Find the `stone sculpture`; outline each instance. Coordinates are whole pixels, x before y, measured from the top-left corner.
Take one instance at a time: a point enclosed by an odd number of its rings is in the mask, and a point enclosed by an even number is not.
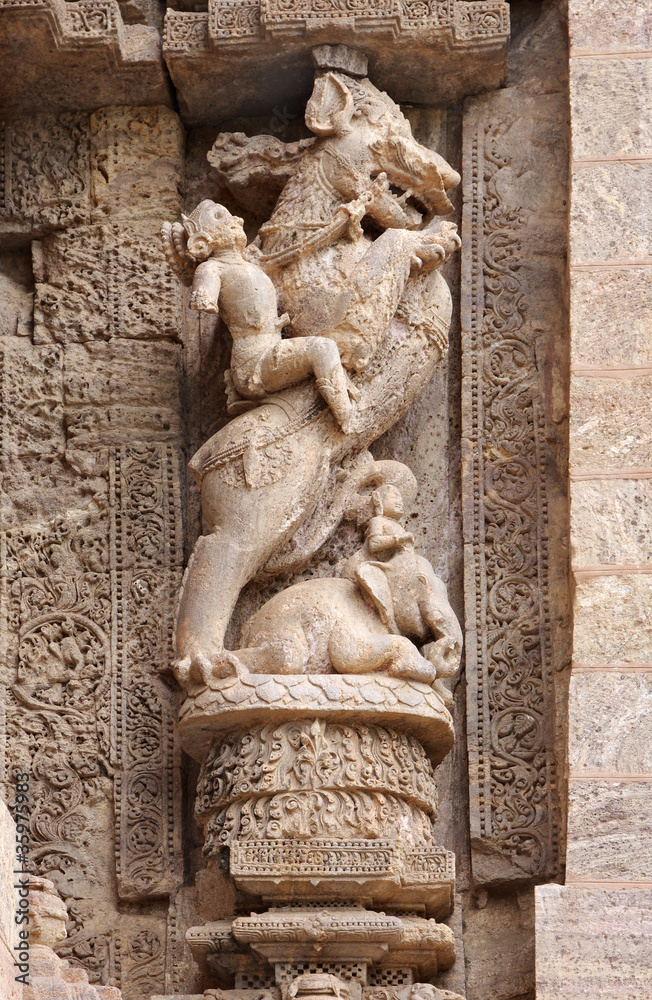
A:
[[[416,554],[412,537],[406,533],[386,535],[387,527],[372,523],[366,544],[387,551],[387,546],[398,545],[399,551],[386,561],[358,558],[365,554],[362,548],[343,565],[342,578],[313,579],[295,585],[271,598],[245,625],[242,635],[244,647],[236,650],[234,656],[251,671],[271,673],[331,672],[362,673],[386,670],[393,676],[410,678],[431,683],[439,676],[450,676],[458,667],[462,639],[460,627],[448,603],[445,585],[435,574],[429,562]],[[410,639],[425,640],[431,636],[437,637],[422,654]],[[388,518],[377,516],[372,521],[389,522]]]
[[[408,409],[446,351],[451,294],[437,269],[459,245],[455,227],[436,218],[452,209],[447,193],[460,179],[439,155],[418,144],[399,108],[366,78],[364,57],[341,45],[314,49],[316,77],[305,120],[315,137],[286,145],[269,136],[220,135],[208,157],[235,200],[267,199],[272,214],[247,247],[242,220],[210,200],[162,231],[167,255],[181,280],[192,287],[190,307],[220,314],[234,339],[227,388],[232,421],[202,446],[189,465],[200,486],[207,533],[199,539],[184,578],[178,613],[176,675],[187,691],[178,728],[185,747],[202,764],[195,813],[204,830],[208,875],[219,865],[230,873],[243,914],[189,929],[187,939],[201,966],[235,982],[234,1000],[254,1000],[250,987],[264,988],[272,999],[325,996],[355,1000],[434,1000],[446,994],[414,979],[433,976],[454,962],[452,932],[438,921],[452,911],[455,857],[435,842],[437,801],[433,769],[452,747],[451,698],[439,679],[452,676],[459,665],[462,635],[443,584],[402,523],[416,490],[414,476],[401,463],[373,460],[366,447]],[[225,649],[224,636],[241,589],[251,578],[302,567],[346,515],[364,529],[364,542],[331,577],[316,577],[280,590],[244,623],[237,649]]]
[[[313,374],[320,394],[327,402],[343,430],[348,430],[352,408],[349,392],[356,393],[344,371],[337,346],[331,339],[322,336],[282,341],[281,330],[290,321],[287,313],[279,318],[274,284],[261,268],[245,256],[247,241],[241,219],[234,217],[223,207],[206,199],[182,224],[165,225],[163,231],[170,261],[181,278],[185,278],[189,265],[197,264],[191,279],[192,289],[191,307],[206,312],[220,312],[234,341],[227,381],[234,397],[229,407],[230,412],[238,412],[241,396],[246,400],[262,400],[269,394],[297,384]]]
[[[265,185],[280,195],[249,253],[272,277],[280,308],[289,313],[289,336],[328,338],[337,344],[343,366],[351,372],[357,403],[343,430],[323,403],[317,387],[310,380],[275,393],[253,410],[237,417],[208,441],[189,464],[201,488],[203,513],[209,532],[199,539],[185,575],[177,622],[178,679],[186,684],[191,674],[224,669],[224,634],[240,591],[311,517],[327,489],[343,490],[346,474],[333,482],[333,474],[352,453],[358,453],[405,413],[433,372],[446,347],[451,295],[437,269],[460,244],[454,225],[434,222],[435,215],[452,210],[446,192],[459,182],[459,175],[437,154],[418,144],[398,106],[365,77],[359,59],[341,59],[339,47],[323,46],[315,50],[317,72],[313,93],[306,110],[306,122],[317,138],[286,146],[273,138],[220,135],[208,157],[232,193],[245,201]],[[334,73],[330,65],[352,69]]]
[[[91,985],[86,971],[57,956],[52,948],[67,938],[66,925],[68,914],[66,906],[57,894],[52,882],[42,877],[30,876],[29,881],[30,920],[29,931],[30,968],[28,985],[23,988],[23,1000],[105,1000],[121,1000],[122,995],[119,989],[107,986]]]

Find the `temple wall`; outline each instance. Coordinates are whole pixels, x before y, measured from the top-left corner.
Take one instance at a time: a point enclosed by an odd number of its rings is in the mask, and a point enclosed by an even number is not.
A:
[[[652,149],[649,109],[650,6],[571,1],[569,11],[572,169],[570,240],[571,324],[570,462],[571,493],[571,555],[574,584],[573,662],[569,700],[568,771],[568,836],[565,885],[537,888],[537,996],[542,1000],[607,995],[624,999],[649,991],[649,923],[651,916],[652,857],[648,848],[651,821],[650,696],[652,691],[650,498],[652,425],[647,401],[652,370],[650,293],[652,256],[649,183]]]
[[[646,847],[650,832],[652,621],[650,246],[650,4],[596,0],[519,0],[510,5],[511,37],[505,77],[497,49],[485,45],[463,64],[460,47],[505,23],[502,3],[484,27],[460,0],[450,1],[437,16],[455,16],[456,41],[442,70],[424,56],[423,71],[434,83],[428,100],[405,99],[403,110],[420,145],[441,154],[463,179],[451,197],[463,247],[441,269],[454,297],[448,355],[409,412],[370,446],[373,459],[403,462],[416,476],[420,489],[404,521],[447,589],[465,636],[462,670],[452,682],[455,747],[437,769],[439,811],[433,825],[438,844],[456,857],[455,908],[449,917],[457,960],[431,981],[465,1000],[577,1000],[605,995],[631,1000],[649,989],[652,860]],[[193,808],[200,765],[182,750],[177,719],[184,695],[174,676],[173,621],[184,566],[206,524],[186,462],[230,418],[223,381],[231,343],[217,318],[195,310],[161,251],[160,227],[208,198],[242,211],[205,157],[220,131],[273,136],[287,143],[311,137],[303,119],[311,74],[290,59],[276,77],[276,57],[293,38],[277,11],[272,48],[258,75],[221,47],[231,25],[190,0],[167,12],[153,0],[42,0],[30,5],[0,0],[0,42],[12,84],[0,98],[0,696],[3,799],[14,808],[17,771],[30,773],[32,865],[66,904],[67,936],[55,949],[97,989],[120,989],[124,1000],[200,997],[217,979],[191,952],[184,935],[194,925],[224,920],[241,904],[225,867],[207,867]],[[278,591],[305,580],[334,576],[365,539],[362,523],[343,522],[302,570],[244,586],[226,638],[232,648],[246,620]],[[394,43],[376,29],[350,41],[371,51],[386,89],[419,87],[414,54],[405,58],[402,79],[384,56]],[[0,909],[0,979],[10,1000],[21,996],[8,963],[8,906]],[[262,205],[245,219],[250,240],[270,212]],[[482,67],[486,86],[465,84],[474,65]],[[249,3],[242,33],[258,27]],[[284,99],[267,100],[274,79]],[[11,846],[9,817],[0,831]]]
[[[167,671],[175,600],[183,563],[184,529],[180,504],[185,450],[180,336],[182,295],[156,249],[162,217],[178,210],[183,171],[184,133],[177,116],[165,107],[103,109],[92,114],[50,114],[15,120],[5,128],[4,226],[16,266],[6,274],[5,328],[2,339],[2,615],[4,746],[4,795],[14,805],[16,771],[28,771],[32,867],[52,881],[69,908],[68,937],[60,953],[89,972],[93,983],[125,985],[124,995],[136,998],[166,986],[167,897],[182,884],[180,753],[175,734],[178,693]],[[31,317],[21,320],[32,296]]]

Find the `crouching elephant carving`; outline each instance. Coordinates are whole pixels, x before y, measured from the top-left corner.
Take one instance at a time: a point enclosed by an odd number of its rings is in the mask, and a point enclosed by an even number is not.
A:
[[[428,561],[414,552],[412,544],[386,560],[358,560],[358,552],[345,563],[342,577],[313,579],[296,584],[272,597],[246,624],[242,632],[243,647],[234,652],[233,657],[252,672],[275,673],[365,673],[385,671],[394,676],[432,683],[438,678],[451,676],[458,669],[462,638],[459,624],[449,604],[445,586]]]

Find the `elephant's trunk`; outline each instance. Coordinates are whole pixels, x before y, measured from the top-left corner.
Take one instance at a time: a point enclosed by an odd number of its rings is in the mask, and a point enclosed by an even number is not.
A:
[[[463,640],[462,631],[457,618],[449,604],[447,598],[443,600],[433,594],[422,603],[421,610],[422,616],[430,631],[436,638],[435,642],[429,643],[423,650],[423,655],[431,661],[437,670],[437,677],[449,677],[455,674],[459,666]]]

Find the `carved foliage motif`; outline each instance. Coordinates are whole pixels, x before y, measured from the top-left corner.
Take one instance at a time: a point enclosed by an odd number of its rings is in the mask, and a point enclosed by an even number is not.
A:
[[[160,678],[172,655],[172,619],[175,595],[180,583],[182,559],[178,489],[179,475],[178,460],[171,447],[151,443],[118,450],[111,480],[112,569],[116,575],[119,615],[116,625],[115,695],[116,699],[116,738],[120,746],[121,777],[115,789],[120,845],[118,857],[118,889],[122,898],[167,895],[180,883],[181,848],[175,837],[174,801],[178,799],[178,761],[172,732],[177,710],[174,696]]]
[[[500,3],[490,4],[475,0],[464,0],[456,3],[455,8],[456,38],[461,42],[470,41],[480,42],[484,40],[488,42],[493,41],[496,37],[509,30],[508,12],[504,4]]]
[[[101,981],[106,951],[84,933],[84,917],[74,898],[92,897],[100,891],[105,859],[97,852],[97,834],[110,812],[111,781],[110,710],[110,665],[111,601],[107,522],[99,517],[88,517],[75,523],[61,519],[48,526],[5,533],[5,648],[7,664],[13,664],[4,700],[7,717],[7,744],[11,754],[6,772],[8,801],[12,801],[12,767],[23,767],[30,772],[32,858],[37,872],[50,876],[68,902],[70,922],[65,956],[74,960],[82,956],[93,981]]]
[[[137,997],[163,988],[164,945],[149,919],[137,935],[96,934],[89,923],[94,906],[105,906],[104,893],[115,875],[106,833],[112,823],[111,799],[115,797],[118,885],[121,896],[133,900],[167,895],[180,884],[178,765],[172,729],[177,707],[168,687],[160,677],[171,655],[172,608],[181,573],[179,481],[178,457],[171,447],[156,442],[111,450],[109,463],[110,509],[72,519],[59,518],[50,524],[3,533],[3,631],[6,672],[5,706],[9,756],[6,769],[7,799],[11,803],[13,768],[30,771],[32,859],[38,872],[52,879],[68,904],[68,937],[59,950],[62,956],[87,969],[92,983],[124,982],[124,997]]]
[[[501,37],[508,29],[508,10],[500,0],[494,3],[482,0],[385,0],[214,0],[210,7],[210,34],[220,41],[238,41],[262,35],[265,31],[273,34],[281,30],[285,33],[294,26],[294,31],[305,31],[309,23],[316,20],[337,21],[344,18],[355,21],[356,27],[363,29],[367,20],[376,32],[380,28],[396,31],[417,29],[424,27],[454,30],[456,34],[466,39],[486,37]]]
[[[84,966],[92,983],[121,985],[124,1000],[136,1000],[166,990],[166,906],[163,900],[180,886],[178,747],[172,725],[178,710],[166,672],[170,656],[173,610],[181,576],[183,524],[181,505],[179,358],[180,290],[158,252],[158,211],[178,209],[183,134],[177,116],[166,108],[108,108],[89,115],[64,114],[11,120],[5,127],[0,178],[2,228],[29,234],[66,229],[32,244],[38,289],[34,339],[5,337],[0,345],[0,421],[5,458],[0,593],[1,686],[8,739],[3,777],[11,803],[14,769],[28,771],[34,867],[53,882],[67,906],[68,935],[57,950],[75,966]],[[68,40],[108,34],[120,16],[115,0],[78,0],[60,11]],[[132,905],[120,908],[115,897],[116,875],[118,895]]]
[[[555,871],[554,768],[549,721],[552,717],[547,562],[547,511],[542,394],[526,312],[526,295],[519,273],[524,263],[521,231],[526,221],[522,208],[505,203],[497,175],[513,163],[501,150],[511,123],[477,108],[470,114],[465,131],[466,178],[464,277],[468,292],[463,310],[465,395],[463,400],[464,442],[463,495],[466,550],[467,668],[470,698],[471,829],[476,841],[491,843],[507,863],[501,877],[540,877]]]
[[[210,26],[213,37],[221,39],[238,39],[259,35],[261,18],[260,3],[256,0],[223,0],[218,4],[214,4],[210,9]]]
[[[450,22],[451,16],[451,11],[453,0],[399,0],[399,7],[404,21],[411,26],[416,27],[426,19],[440,25],[444,26]]]
[[[130,998],[134,1000],[150,995],[153,990],[159,990],[163,988],[165,968],[165,947],[159,935],[150,929],[143,929],[136,933],[123,944],[121,957],[122,973],[122,986],[123,1000]]]
[[[394,0],[328,0],[269,0],[262,0],[261,5],[263,9],[263,21],[271,22],[294,17],[304,19],[308,17],[351,17],[355,16],[363,18],[381,15],[390,16],[396,14],[397,8]]]
[[[202,12],[174,11],[168,8],[164,28],[164,42],[166,51],[172,54],[197,51],[202,52],[208,48],[209,30],[208,14]],[[215,30],[219,38],[221,30],[228,36],[232,34],[228,18],[225,26],[221,18],[221,8],[215,12],[216,19]]]
[[[35,349],[26,337],[17,342],[9,338],[0,338],[0,410],[1,448],[4,459],[16,461],[17,456],[37,456],[44,458],[62,454],[65,446],[63,423],[62,361],[61,349],[54,344]],[[21,420],[15,418],[20,412]]]
[[[206,826],[205,853],[215,854],[235,840],[309,840],[313,838],[372,839],[384,835],[413,847],[420,844],[431,848],[435,843],[432,822],[427,813],[397,796],[384,793],[369,793],[357,791],[341,792],[331,790],[285,793],[237,802],[213,815]]]
[[[204,764],[198,785],[196,811],[198,815],[228,802],[264,793],[311,788],[352,788],[391,791],[417,802],[429,811],[435,811],[436,789],[432,767],[421,746],[414,737],[388,729],[363,725],[339,726],[317,721],[260,727],[215,747]]]
[[[206,851],[213,853],[236,840],[299,840],[317,837],[354,838],[394,837],[413,846],[434,845],[432,821],[436,807],[436,791],[432,767],[417,739],[388,729],[367,725],[341,726],[318,721],[265,726],[216,746],[209,755],[200,775],[196,812],[206,826]]]
[[[77,36],[81,39],[86,39],[93,36],[103,37],[108,33],[117,33],[117,28],[119,17],[119,7],[110,0],[75,0],[71,3],[67,3],[64,9],[63,25],[71,37]]]

